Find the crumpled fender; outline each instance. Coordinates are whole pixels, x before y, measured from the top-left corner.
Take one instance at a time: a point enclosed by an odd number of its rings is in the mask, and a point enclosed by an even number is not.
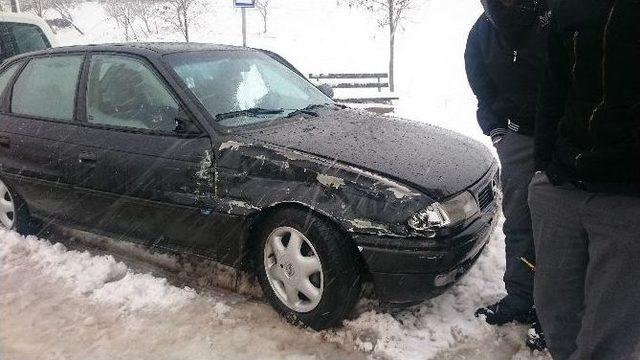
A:
[[[432,202],[430,198],[418,191],[387,177],[332,160],[270,144],[254,144],[230,141],[220,144],[216,152],[214,181],[217,210],[240,216],[249,216],[277,205],[289,203],[303,205],[332,219],[348,232],[392,236],[417,236],[406,224],[409,217]],[[198,176],[202,176],[206,173],[201,171]],[[202,164],[209,160],[205,157]]]

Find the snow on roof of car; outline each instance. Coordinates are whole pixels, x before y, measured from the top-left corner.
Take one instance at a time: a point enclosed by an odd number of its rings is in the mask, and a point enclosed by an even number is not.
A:
[[[32,14],[26,13],[18,13],[4,12],[0,12],[0,22],[15,22],[32,24],[39,25],[46,24],[46,22],[41,18]]]

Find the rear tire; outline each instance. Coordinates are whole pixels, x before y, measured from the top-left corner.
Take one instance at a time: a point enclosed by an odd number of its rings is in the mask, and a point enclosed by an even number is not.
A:
[[[26,204],[13,188],[0,179],[0,228],[16,231],[22,235],[30,235],[35,233],[39,227],[37,221],[31,217]]]
[[[254,257],[258,279],[266,299],[288,321],[293,324],[307,326],[317,330],[338,326],[351,311],[361,296],[361,273],[356,251],[348,237],[329,222],[311,213],[295,209],[285,209],[277,212],[262,223],[259,235],[259,245]]]

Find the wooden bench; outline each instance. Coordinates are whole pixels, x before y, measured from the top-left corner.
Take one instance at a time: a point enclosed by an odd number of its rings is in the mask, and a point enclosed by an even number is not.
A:
[[[377,89],[380,96],[371,95],[361,96],[335,97],[334,100],[341,103],[358,104],[380,104],[389,106],[379,106],[365,107],[369,110],[381,113],[387,113],[393,111],[393,101],[400,99],[392,93],[387,93],[383,94],[382,90],[390,87],[388,80],[390,75],[386,73],[330,73],[328,74],[309,74],[309,79],[319,85],[326,83],[334,89]]]

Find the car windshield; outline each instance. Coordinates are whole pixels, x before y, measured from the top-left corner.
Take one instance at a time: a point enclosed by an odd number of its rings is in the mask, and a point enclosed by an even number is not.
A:
[[[259,52],[237,50],[239,51],[213,51],[171,54],[166,56],[167,61],[190,90],[219,124],[229,127],[236,127],[281,119],[299,111],[334,102],[294,71],[267,55]]]

